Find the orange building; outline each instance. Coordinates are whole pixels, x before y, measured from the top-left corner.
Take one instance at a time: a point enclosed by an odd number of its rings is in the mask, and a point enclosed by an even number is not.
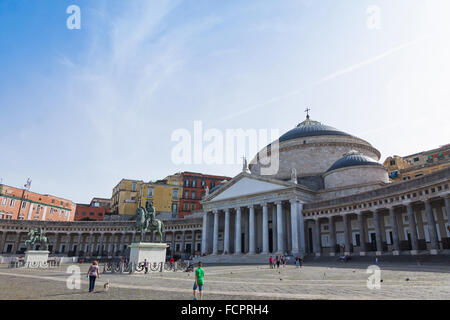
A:
[[[36,220],[61,221],[73,221],[75,216],[75,211],[76,205],[72,201],[50,195],[41,194],[22,189],[0,184],[0,219]]]
[[[105,216],[111,214],[110,203],[110,199],[100,198],[93,198],[90,204],[76,204],[75,221],[103,221]]]

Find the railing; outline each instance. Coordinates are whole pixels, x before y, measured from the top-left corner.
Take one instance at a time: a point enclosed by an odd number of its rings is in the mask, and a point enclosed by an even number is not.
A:
[[[55,268],[60,266],[61,260],[59,259],[50,259],[46,261],[42,262],[43,261],[36,261],[25,263],[24,259],[14,259],[9,262],[8,267],[9,268]]]
[[[131,274],[136,273],[142,273],[146,274],[150,272],[149,271],[153,272],[174,271],[172,272],[181,271],[188,272],[193,270],[193,265],[189,263],[181,262],[182,261],[172,263],[166,262],[156,262],[152,263],[148,262],[147,263],[141,262],[136,264],[131,262],[127,263],[122,261],[115,261],[113,262],[108,262],[103,265],[103,274],[108,273],[127,273]]]

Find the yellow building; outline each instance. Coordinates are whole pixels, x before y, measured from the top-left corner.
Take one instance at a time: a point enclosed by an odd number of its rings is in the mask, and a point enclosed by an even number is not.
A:
[[[181,175],[176,174],[155,182],[144,182],[141,180],[122,179],[115,188],[114,186],[111,202],[111,209],[113,214],[129,215],[133,215],[139,206],[145,207],[147,201],[152,201],[157,213],[166,212],[178,213],[179,205],[179,200],[182,194],[182,190]]]
[[[450,144],[448,144],[435,149],[426,151],[403,157],[397,156],[388,157],[383,163],[388,169],[390,178],[395,181],[410,180],[430,173],[437,170],[443,169],[446,167],[450,166]]]

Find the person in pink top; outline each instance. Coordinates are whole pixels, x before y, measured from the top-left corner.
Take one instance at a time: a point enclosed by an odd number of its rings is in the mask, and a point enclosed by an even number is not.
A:
[[[95,281],[98,277],[99,279],[99,270],[98,263],[97,261],[93,261],[92,265],[89,267],[87,275],[89,279],[89,292],[93,292],[95,284]]]
[[[271,269],[272,269],[274,265],[274,261],[272,256],[270,256],[269,261],[269,265]]]

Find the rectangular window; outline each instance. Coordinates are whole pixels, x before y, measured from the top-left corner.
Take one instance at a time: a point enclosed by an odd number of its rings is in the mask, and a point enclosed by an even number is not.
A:
[[[135,192],[137,187],[137,183],[135,182],[133,182],[132,185],[132,191]]]
[[[173,189],[173,192],[172,197],[175,199],[179,198],[178,197],[178,189]]]
[[[189,180],[185,180],[185,186],[188,187],[189,187]]]
[[[189,210],[189,204],[188,203],[184,203],[184,206],[183,207],[185,211]]]
[[[196,187],[196,181],[195,178],[192,182],[192,187]]]
[[[1,204],[3,205],[1,206],[6,206],[7,204],[7,198],[2,198]]]
[[[22,204],[21,208],[24,209],[26,208],[27,203],[26,202],[22,202]]]
[[[185,191],[185,197],[186,199],[189,198],[189,191]]]
[[[417,156],[415,159],[414,157],[414,162],[418,162],[419,160],[419,158]]]
[[[390,165],[393,166],[394,166],[396,162],[394,161],[396,160],[390,160]]]
[[[15,199],[11,199],[10,202],[10,207],[14,207],[15,205]]]
[[[149,197],[153,197],[153,188],[148,188],[147,196]]]
[[[194,199],[196,198],[196,193],[194,192],[191,193],[191,198]]]
[[[195,210],[195,203],[191,203],[191,210]]]

